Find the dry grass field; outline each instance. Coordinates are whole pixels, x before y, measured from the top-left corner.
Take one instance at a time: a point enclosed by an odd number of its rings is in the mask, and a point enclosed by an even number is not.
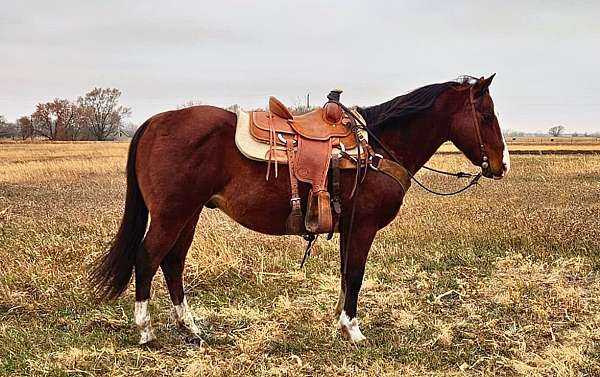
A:
[[[575,153],[582,154],[591,154],[600,153],[600,137],[514,137],[506,139],[510,150],[513,154],[571,154]],[[446,143],[440,148],[439,152],[454,153],[459,151],[450,143]]]
[[[187,263],[186,284],[189,304],[204,317],[206,348],[186,343],[176,332],[170,317],[170,304],[161,275],[156,276],[151,307],[159,343],[151,348],[136,346],[138,335],[133,325],[133,290],[113,304],[97,304],[86,289],[86,272],[91,261],[105,251],[117,228],[123,205],[126,143],[0,144],[0,375],[159,376],[332,376],[490,376],[600,376],[600,154],[514,155],[512,172],[502,182],[482,181],[480,186],[462,195],[449,198],[433,197],[414,185],[396,221],[379,234],[371,252],[358,310],[367,344],[356,347],[343,340],[335,328],[334,307],[338,293],[338,264],[337,241],[320,241],[303,271],[298,268],[304,244],[298,237],[267,237],[242,228],[216,210],[204,210]],[[463,170],[474,169],[458,154],[436,154],[432,166]],[[457,180],[420,173],[424,181],[438,188],[459,187]]]

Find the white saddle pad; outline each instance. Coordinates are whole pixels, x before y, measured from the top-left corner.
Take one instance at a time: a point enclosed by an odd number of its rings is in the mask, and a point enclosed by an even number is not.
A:
[[[250,119],[249,114],[241,110],[236,110],[237,122],[235,136],[235,142],[237,147],[243,155],[250,159],[258,161],[268,161],[269,149],[269,145],[267,144],[256,141],[250,132],[249,125]],[[358,156],[358,148],[353,148],[353,149],[345,151],[353,156]],[[361,130],[361,133],[366,140],[368,140],[368,135],[365,130]],[[277,149],[282,151],[286,150],[285,146],[278,144]],[[360,114],[354,111],[354,114],[366,124]],[[337,148],[333,148],[332,155],[340,152]],[[287,163],[287,159],[282,160],[278,159],[278,163]]]

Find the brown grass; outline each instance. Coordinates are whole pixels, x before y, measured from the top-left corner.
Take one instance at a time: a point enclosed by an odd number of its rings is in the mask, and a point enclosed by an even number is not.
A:
[[[132,325],[133,297],[131,291],[116,303],[99,305],[90,297],[84,283],[88,264],[105,250],[120,221],[124,190],[123,169],[127,143],[27,144],[0,144],[0,373],[6,375],[180,375],[184,376],[309,375],[395,376],[480,375],[567,376],[600,375],[600,337],[600,155],[515,156],[510,177],[500,182],[485,181],[472,192],[452,198],[433,197],[414,186],[397,220],[380,233],[372,249],[358,309],[369,344],[356,348],[342,340],[334,327],[333,308],[337,297],[338,277],[337,241],[321,241],[304,270],[298,270],[303,244],[297,237],[268,237],[246,230],[215,210],[204,210],[187,263],[186,282],[189,304],[206,319],[206,349],[187,344],[177,335],[169,313],[170,306],[161,275],[155,279],[152,311],[160,344],[152,348],[136,346],[137,334]],[[438,155],[432,165],[445,168],[471,169],[460,155]],[[451,188],[460,182],[423,173],[422,179],[433,186]]]
[[[600,138],[593,138],[579,137],[577,138],[517,138],[513,141],[509,138],[507,141],[509,151],[521,154],[525,152],[531,153],[538,152],[554,153],[555,154],[565,153],[570,154],[579,152],[586,153],[590,153],[594,152],[600,154]],[[440,148],[440,152],[453,153],[458,153],[457,147],[450,143],[446,143]]]

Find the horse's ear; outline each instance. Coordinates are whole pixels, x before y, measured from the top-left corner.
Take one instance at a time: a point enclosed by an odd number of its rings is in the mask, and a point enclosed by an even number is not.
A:
[[[474,89],[475,97],[477,97],[483,95],[486,90],[488,89],[492,82],[494,77],[495,77],[496,73],[495,73],[486,79],[483,77],[477,81],[478,82],[474,84]]]
[[[487,84],[486,87],[489,87],[491,84],[496,74],[497,73],[493,73],[491,76],[486,79],[485,80]]]

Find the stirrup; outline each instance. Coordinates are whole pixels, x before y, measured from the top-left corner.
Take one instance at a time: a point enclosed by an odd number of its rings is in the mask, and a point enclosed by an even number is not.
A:
[[[333,227],[333,222],[331,210],[331,200],[329,192],[325,190],[314,192],[310,190],[308,198],[307,210],[305,218],[305,227],[308,232],[317,234],[322,233],[329,233]]]

